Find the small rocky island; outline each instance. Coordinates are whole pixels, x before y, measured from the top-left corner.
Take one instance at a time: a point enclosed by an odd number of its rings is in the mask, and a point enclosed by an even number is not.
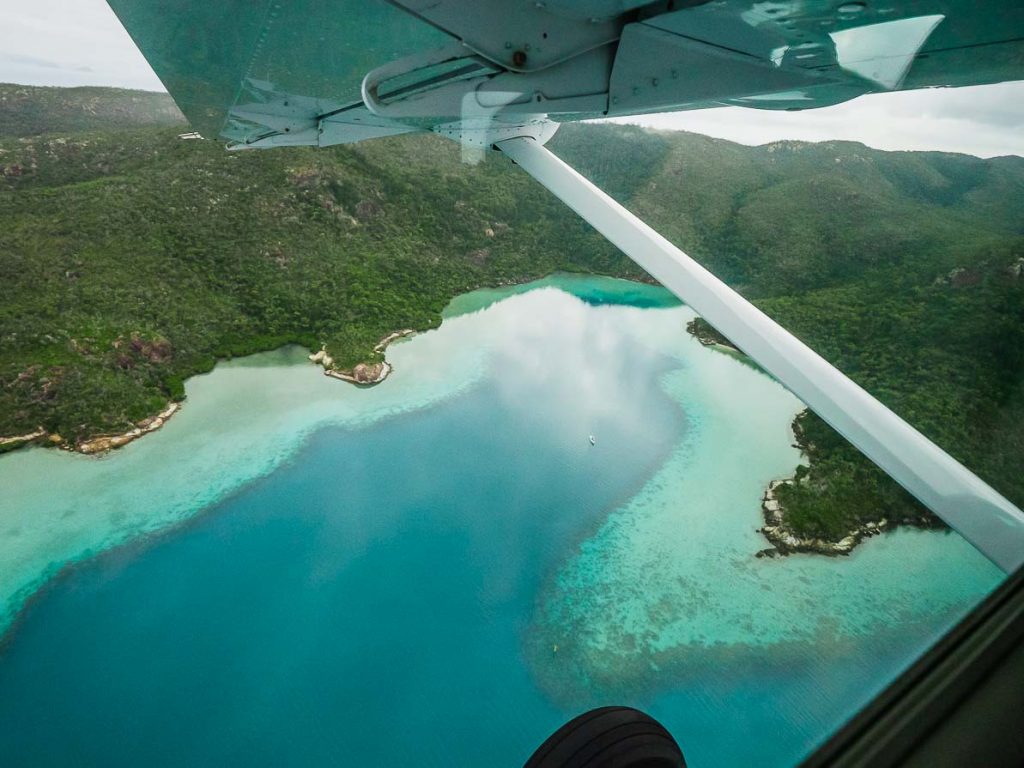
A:
[[[799,536],[787,523],[784,509],[781,502],[776,496],[776,492],[779,487],[796,483],[795,478],[785,478],[771,481],[767,487],[763,496],[761,505],[765,523],[759,530],[774,546],[756,552],[757,558],[783,556],[798,552],[821,554],[831,556],[848,555],[859,542],[865,538],[882,533],[889,525],[889,521],[884,518],[877,521],[870,521],[859,526],[837,541],[819,537]]]
[[[362,362],[346,370],[337,369],[333,358],[327,351],[325,346],[318,351],[309,355],[310,361],[323,367],[325,375],[364,387],[378,384],[385,380],[393,369],[391,365],[383,360],[372,362]],[[387,335],[373,348],[374,354],[383,355],[388,345],[397,340],[415,334],[415,329],[403,329]]]

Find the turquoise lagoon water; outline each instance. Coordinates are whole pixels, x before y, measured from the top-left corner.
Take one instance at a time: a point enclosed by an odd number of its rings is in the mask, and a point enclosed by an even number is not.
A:
[[[870,540],[848,558],[757,559],[760,494],[768,480],[791,473],[799,459],[788,425],[800,404],[774,381],[732,357],[703,348],[683,332],[692,313],[655,288],[604,279],[560,276],[530,287],[473,293],[453,301],[442,327],[388,348],[395,372],[383,385],[363,391],[323,377],[296,348],[233,361],[187,383],[187,404],[164,429],[100,460],[36,449],[0,457],[0,628],[0,750],[4,765],[518,765],[562,721],[591,705],[625,702],[649,710],[677,736],[692,766],[792,764],[809,751],[997,583],[1001,575],[955,534],[903,530]]]

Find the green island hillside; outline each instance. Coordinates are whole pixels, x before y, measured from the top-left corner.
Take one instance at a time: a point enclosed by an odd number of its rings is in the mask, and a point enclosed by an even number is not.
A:
[[[121,130],[128,127],[155,126],[182,126],[186,120],[167,94],[106,87],[61,88],[0,84],[0,136],[6,137],[89,131]]]
[[[475,287],[530,280],[562,269],[648,280],[645,274],[504,158],[493,154],[474,167],[461,163],[457,146],[429,134],[378,140],[350,147],[227,153],[219,142],[179,139],[188,128],[166,95],[106,89],[63,89],[0,85],[0,436],[31,435],[70,447],[97,435],[125,432],[183,396],[183,379],[211,368],[216,360],[295,343],[326,351],[340,371],[381,360],[375,345],[393,330],[434,328],[450,297]],[[859,144],[782,142],[754,148],[692,134],[650,132],[625,125],[564,125],[549,146],[692,255],[717,273],[1018,504],[1024,506],[1024,158],[873,151]],[[805,412],[794,427],[810,464],[776,492],[794,535],[836,541],[870,520],[933,525],[929,514],[822,422]],[[697,322],[693,331],[708,340],[715,332]]]

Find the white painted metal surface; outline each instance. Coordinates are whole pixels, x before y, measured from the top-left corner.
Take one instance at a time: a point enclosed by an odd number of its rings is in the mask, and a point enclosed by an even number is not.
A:
[[[893,478],[1002,569],[1011,573],[1024,563],[1024,515],[1014,505],[775,322],[532,138],[513,138],[496,146],[751,357]]]

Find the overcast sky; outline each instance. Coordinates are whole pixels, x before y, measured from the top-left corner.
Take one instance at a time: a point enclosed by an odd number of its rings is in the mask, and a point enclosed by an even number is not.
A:
[[[961,89],[942,89],[868,96],[834,107],[795,113],[772,112],[734,108],[670,114],[624,120],[658,128],[691,130],[748,144],[758,144],[786,138],[808,140],[843,139],[856,140],[881,149],[933,149],[964,152],[986,157],[1007,154],[1024,155],[1024,82]],[[108,85],[156,90],[164,88],[103,0],[6,0],[0,8],[0,82],[45,85]]]

